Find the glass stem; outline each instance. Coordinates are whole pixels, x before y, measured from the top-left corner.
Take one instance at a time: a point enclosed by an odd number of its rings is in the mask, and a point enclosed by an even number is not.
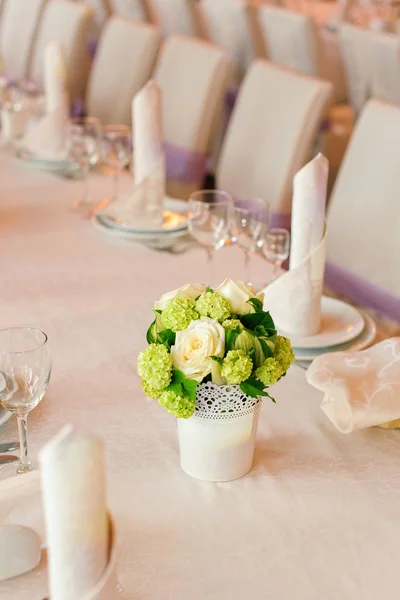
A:
[[[250,284],[250,271],[249,273],[250,259],[251,253],[247,251],[245,251],[244,267],[245,273],[245,282],[246,284]]]
[[[114,185],[113,199],[116,200],[118,196],[119,190],[119,177],[120,173],[119,169],[115,169],[113,177],[113,187]]]
[[[280,270],[282,262],[283,261],[277,260],[275,260],[272,274],[272,280],[274,281],[278,277]]]
[[[17,416],[18,427],[20,446],[20,462],[17,467],[17,473],[21,474],[32,470],[32,466],[28,454],[27,426],[27,415],[23,416]]]
[[[208,274],[208,284],[211,288],[212,286],[213,266],[213,251],[211,248],[207,248],[207,254]]]

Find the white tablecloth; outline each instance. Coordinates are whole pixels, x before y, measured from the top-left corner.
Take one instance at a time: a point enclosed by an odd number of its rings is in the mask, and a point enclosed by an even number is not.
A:
[[[190,479],[179,468],[175,420],[142,393],[134,367],[137,354],[145,345],[145,331],[151,318],[150,305],[165,290],[205,277],[205,257],[199,249],[180,255],[158,252],[106,237],[69,208],[79,192],[80,182],[70,182],[30,170],[0,155],[0,247],[2,286],[0,298],[0,327],[25,324],[41,327],[48,333],[53,359],[53,376],[47,395],[29,417],[30,447],[35,457],[40,447],[68,421],[101,435],[107,444],[109,501],[117,526],[121,599],[160,600],[267,600],[368,600],[398,600],[398,558],[400,550],[400,432],[373,429],[344,436],[335,431],[320,409],[321,394],[306,384],[304,371],[297,366],[275,387],[276,405],[266,401],[262,408],[254,470],[245,478],[226,484],[211,484]],[[28,575],[0,585],[0,600],[41,600],[46,594],[45,557],[40,567]],[[216,257],[216,275],[242,277],[243,257],[230,247]],[[17,437],[13,419],[0,429],[0,443]],[[267,278],[267,266],[259,262],[256,275]],[[103,177],[93,182],[99,193],[106,191]]]

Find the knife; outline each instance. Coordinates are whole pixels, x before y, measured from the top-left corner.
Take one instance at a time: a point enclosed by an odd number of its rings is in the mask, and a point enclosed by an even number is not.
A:
[[[0,456],[0,466],[4,465],[5,464],[19,460],[19,457],[12,455],[2,455],[4,456]]]
[[[5,443],[0,443],[0,453],[3,453],[16,450],[20,448],[20,446],[19,442],[9,442]]]

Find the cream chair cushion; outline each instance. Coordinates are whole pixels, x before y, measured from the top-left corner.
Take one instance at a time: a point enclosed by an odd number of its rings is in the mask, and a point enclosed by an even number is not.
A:
[[[370,50],[369,55],[371,59],[370,63],[371,73],[371,89],[373,97],[389,102],[400,104],[400,37],[392,33],[381,33],[368,31],[368,42],[370,45]]]
[[[30,74],[31,79],[41,88],[43,88],[44,54],[44,50],[48,42],[55,41],[62,46],[68,72],[70,94],[72,98],[83,97],[89,69],[89,58],[87,54],[87,42],[93,20],[93,9],[85,4],[68,0],[51,0],[46,6],[38,32],[37,39],[35,44]]]
[[[123,20],[118,17],[112,17],[107,23],[102,34],[92,68],[89,80],[87,94],[87,104],[88,114],[98,118],[105,124],[131,124],[131,104],[133,96],[140,90],[150,77],[159,49],[161,41],[161,31],[154,25]]]
[[[343,162],[332,194],[328,216],[328,261],[378,285],[383,289],[400,297],[400,271],[399,267],[400,247],[400,204],[399,200],[400,178],[400,166],[398,149],[400,136],[400,108],[377,100],[371,100],[366,105],[358,121]]]
[[[4,73],[13,78],[20,79],[27,77],[28,75],[33,46],[37,32],[47,0],[10,0],[5,4],[0,23],[0,54]]]
[[[368,30],[348,24],[340,26],[339,35],[345,69],[350,100],[356,117],[371,94],[370,59],[370,45],[368,42]]]
[[[163,46],[154,75],[155,81],[161,86],[163,102],[163,118],[164,138],[167,145],[193,152],[204,154],[209,150],[212,134],[221,111],[231,72],[231,61],[223,49],[205,41],[178,35],[167,39]],[[169,191],[181,197],[187,197],[188,193],[200,185],[202,181],[194,181],[184,187],[169,180]]]
[[[198,31],[196,19],[195,4],[195,0],[146,0],[148,8],[148,12],[152,15],[152,19],[154,23],[160,26],[165,36],[176,34],[181,34],[189,36],[193,36],[197,35]]]
[[[221,156],[217,169],[217,182],[219,187],[228,191],[238,198],[247,199],[258,197],[269,201],[272,211],[276,213],[290,213],[292,197],[292,181],[295,174],[310,158],[312,147],[323,116],[331,100],[332,92],[331,83],[301,75],[276,66],[265,60],[260,59],[254,62],[249,70],[243,83],[232,116],[222,149]]]

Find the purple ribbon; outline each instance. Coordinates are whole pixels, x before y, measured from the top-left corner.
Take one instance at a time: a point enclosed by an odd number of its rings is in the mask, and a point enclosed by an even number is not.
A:
[[[98,45],[98,41],[100,41],[96,38],[91,38],[93,39],[89,39],[86,46],[87,52],[90,58],[93,59],[96,53]]]
[[[165,152],[166,168],[167,178],[173,180],[186,184],[202,184],[206,170],[206,154],[202,152],[180,147],[167,143],[164,146]]]
[[[328,287],[337,292],[346,296],[361,307],[369,307],[400,323],[400,298],[376,285],[353,273],[331,263],[327,263],[325,270],[325,283]]]
[[[237,98],[238,94],[238,90],[230,88],[226,93],[225,98],[225,106],[226,106],[229,117],[230,117],[233,111]]]
[[[80,98],[76,98],[72,100],[71,111],[71,116],[74,117],[82,117],[86,116],[86,110],[84,101]]]

